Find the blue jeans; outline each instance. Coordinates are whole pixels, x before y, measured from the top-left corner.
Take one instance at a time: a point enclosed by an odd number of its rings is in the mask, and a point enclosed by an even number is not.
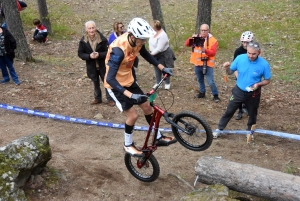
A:
[[[0,67],[2,72],[3,80],[3,81],[8,82],[10,80],[9,75],[7,69],[8,68],[10,74],[12,79],[15,83],[19,83],[18,77],[17,73],[16,73],[13,65],[13,61],[9,58],[6,56],[0,56]]]
[[[210,67],[207,66],[206,78],[207,82],[210,87],[211,91],[213,95],[218,95],[218,90],[216,85],[214,81],[214,69]],[[206,91],[206,87],[204,81],[204,75],[202,69],[203,71],[203,66],[195,66],[194,70],[196,75],[199,86],[200,93],[205,93]]]

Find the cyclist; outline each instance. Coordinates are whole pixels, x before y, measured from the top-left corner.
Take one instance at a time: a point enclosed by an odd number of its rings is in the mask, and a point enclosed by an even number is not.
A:
[[[234,53],[234,57],[233,59],[234,61],[236,57],[241,54],[246,54],[247,52],[247,46],[249,42],[253,42],[254,38],[254,36],[252,32],[250,31],[246,31],[242,33],[240,40],[242,44],[241,45],[241,46],[236,49]],[[243,102],[240,107],[237,115],[235,119],[238,120],[242,119],[242,115],[243,113],[247,115],[248,113],[247,108],[246,110],[246,106]],[[222,65],[226,68],[230,66],[230,62],[226,62]],[[237,79],[238,75],[237,71],[234,72],[234,73],[234,74]]]
[[[155,31],[151,27],[148,22],[141,18],[133,18],[128,25],[128,31],[117,38],[110,44],[105,62],[106,64],[106,70],[104,86],[108,89],[110,95],[115,101],[118,108],[125,113],[126,117],[124,138],[125,136],[124,150],[134,156],[143,156],[142,151],[138,150],[134,145],[132,137],[134,126],[139,115],[133,105],[138,105],[143,111],[147,122],[150,123],[153,113],[152,107],[151,107],[146,95],[142,91],[139,86],[134,80],[131,69],[133,66],[134,61],[138,53],[147,61],[151,64],[159,68],[164,74],[172,75],[170,68],[166,68],[161,64],[146,50],[145,45],[146,41],[152,36],[155,35]],[[174,137],[163,136],[160,132],[158,132],[157,139],[157,146],[163,146],[171,144],[177,141]]]

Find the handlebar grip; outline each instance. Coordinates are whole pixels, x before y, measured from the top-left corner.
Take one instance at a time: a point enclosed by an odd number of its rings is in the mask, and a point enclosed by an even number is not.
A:
[[[148,97],[149,97],[155,93],[154,89],[153,89],[146,94]]]

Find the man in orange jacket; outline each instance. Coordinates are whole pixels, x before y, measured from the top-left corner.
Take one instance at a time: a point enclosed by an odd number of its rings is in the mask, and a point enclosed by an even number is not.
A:
[[[214,37],[213,35],[209,33],[209,25],[203,23],[200,27],[200,34],[195,34],[191,37],[186,40],[185,45],[192,48],[191,58],[190,59],[190,63],[193,63],[195,66],[194,70],[197,77],[198,82],[199,86],[199,93],[196,98],[204,98],[205,96],[206,89],[204,81],[204,74],[206,77],[206,79],[209,85],[213,95],[213,100],[218,103],[220,100],[218,96],[218,89],[214,81],[214,67],[215,57],[218,45],[218,41]]]

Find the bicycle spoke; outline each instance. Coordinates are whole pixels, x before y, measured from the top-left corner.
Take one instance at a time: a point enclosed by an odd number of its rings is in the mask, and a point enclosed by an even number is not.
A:
[[[185,147],[191,150],[196,151],[202,151],[206,149],[211,145],[212,141],[212,133],[211,129],[205,120],[200,116],[194,113],[185,111],[178,114],[173,118],[173,122],[177,124],[179,126],[184,129],[183,131],[179,130],[174,126],[172,126],[172,130],[174,135],[179,142],[181,144]]]
[[[138,179],[144,182],[151,182],[157,179],[159,175],[160,171],[159,165],[156,159],[152,154],[149,159],[145,162],[143,164],[140,168],[139,165],[143,159],[142,157],[134,157],[129,154],[125,154],[125,163],[127,168],[132,175]]]
[[[185,117],[180,120],[185,122],[185,127],[183,124],[182,127],[186,129],[185,130],[189,132],[189,134],[181,135],[182,139],[183,140],[188,144],[192,146],[198,146],[204,144],[206,140],[206,133],[202,126],[197,120],[190,117]]]

